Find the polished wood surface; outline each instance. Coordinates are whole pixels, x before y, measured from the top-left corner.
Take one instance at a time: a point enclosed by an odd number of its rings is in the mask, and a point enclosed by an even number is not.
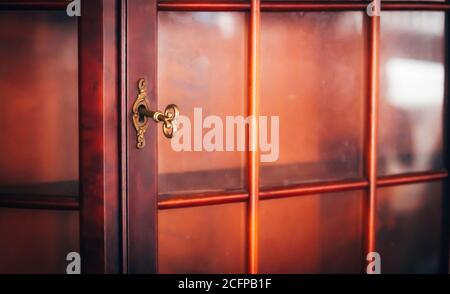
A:
[[[260,189],[260,200],[302,196],[314,194],[330,193],[335,192],[357,190],[368,188],[369,182],[365,179],[359,180],[327,181],[300,184],[288,186],[282,186]],[[158,209],[168,209],[197,206],[223,204],[237,202],[243,202],[248,200],[248,193],[240,191],[225,193],[206,193],[186,195],[179,195],[161,198],[158,204]],[[376,183],[377,187],[381,187],[395,185],[399,185],[442,180],[448,178],[448,171],[435,171],[433,172],[410,173],[378,177]]]
[[[79,200],[78,196],[74,197],[67,196],[61,195],[24,195],[2,195],[0,198],[0,207],[18,208],[35,209],[60,210],[79,210],[80,206]]]
[[[82,9],[83,17],[79,19],[78,43],[78,60],[72,60],[73,68],[78,61],[80,90],[72,92],[79,92],[79,140],[80,164],[79,168],[80,180],[80,205],[76,199],[69,197],[53,197],[41,193],[26,200],[23,194],[19,197],[5,197],[2,201],[2,206],[13,207],[41,208],[54,209],[80,209],[81,253],[83,257],[83,272],[90,273],[120,272],[118,232],[118,192],[119,188],[117,179],[118,173],[117,162],[118,158],[117,119],[117,112],[116,81],[114,77],[116,72],[116,64],[110,60],[115,60],[115,45],[116,32],[114,28],[115,7],[110,5],[105,6],[105,14],[102,1],[83,2]],[[51,1],[44,3],[37,1],[22,1],[19,8],[23,8],[35,10],[53,8],[48,6]],[[54,8],[64,9],[67,4],[56,0]],[[68,159],[73,158],[77,161],[78,145],[77,150],[73,152],[73,156],[64,156]],[[8,9],[12,7],[0,2],[0,7]],[[78,164],[76,164],[76,174],[78,174]],[[70,171],[68,164],[64,170]],[[59,147],[61,151],[68,149]],[[106,66],[104,60],[109,60]],[[103,20],[107,25],[103,26]],[[109,99],[103,98],[107,95]]]
[[[386,186],[399,185],[422,182],[432,181],[436,181],[448,178],[448,171],[443,171],[441,172],[430,172],[410,173],[403,175],[395,175],[385,176],[377,179],[377,186],[382,187]]]
[[[368,1],[314,1],[292,0],[290,1],[261,1],[261,11],[341,11],[366,10]],[[249,1],[217,0],[208,1],[196,0],[160,0],[158,3],[158,10],[165,11],[249,11],[251,6]],[[450,10],[450,4],[435,1],[383,1],[381,4],[381,10],[424,10],[429,11],[446,10]]]
[[[126,116],[127,132],[127,155],[128,162],[126,171],[128,180],[127,189],[127,204],[128,214],[127,218],[128,238],[128,273],[157,273],[157,149],[156,138],[157,134],[156,124],[151,123],[145,135],[148,140],[144,149],[136,149],[136,133],[129,116]],[[157,29],[156,0],[137,0],[135,1],[128,1],[126,9],[127,13],[127,27],[126,70],[126,94],[127,108],[125,113],[129,113],[137,93],[137,80],[143,78],[147,81],[148,95],[152,109],[157,109],[156,65],[157,39]]]
[[[378,121],[379,86],[379,75],[380,23],[380,16],[371,16],[368,20],[368,52],[369,63],[368,106],[368,115],[366,151],[366,175],[368,179],[368,193],[365,205],[365,220],[366,224],[365,233],[365,246],[364,257],[371,252],[376,252],[375,243],[376,245],[376,207],[377,153]]]
[[[50,209],[55,210],[79,210],[79,181],[67,181],[65,182],[59,182],[39,184],[10,185],[6,186],[0,186],[0,207],[25,208]]]
[[[261,25],[260,0],[252,0],[251,5],[249,31],[249,74],[248,79],[249,79],[248,113],[252,121],[250,124],[248,141],[249,143],[249,150],[247,154],[248,170],[248,180],[247,187],[249,192],[248,213],[248,273],[253,274],[258,273],[259,250],[259,188],[260,184],[259,173],[260,156],[259,147],[259,124],[257,121],[259,117],[260,89],[260,43]]]
[[[119,155],[117,131],[118,126],[117,111],[117,65],[114,61],[116,57],[116,7],[112,1],[106,1],[109,5],[103,6],[104,0],[82,2],[82,18],[67,18],[74,22],[78,22],[78,35],[75,31],[73,40],[75,51],[78,43],[78,55],[75,59],[65,58],[72,63],[68,67],[76,70],[78,62],[79,89],[71,90],[71,93],[79,93],[79,147],[75,141],[76,150],[72,150],[72,156],[63,156],[67,159],[75,159],[75,169],[70,169],[71,165],[66,163],[65,172],[75,171],[76,176],[80,175],[79,189],[59,189],[59,181],[73,180],[73,177],[46,180],[44,184],[38,184],[34,192],[21,191],[25,186],[11,194],[11,186],[4,188],[1,205],[5,207],[16,207],[58,210],[80,210],[80,237],[83,273],[116,273],[121,272],[119,254],[119,228],[118,210],[119,206],[118,159]],[[0,1],[1,13],[9,13],[10,9],[30,10],[30,13],[40,13],[40,10],[60,10],[66,20],[65,9],[67,5],[66,1]],[[52,47],[61,49],[61,53],[67,54],[70,50],[65,49],[60,44]],[[52,75],[55,81],[65,76],[63,74]],[[57,96],[58,87],[54,87],[49,93]],[[60,146],[55,155],[68,149]],[[71,118],[70,113],[61,112],[67,118]],[[71,140],[62,140],[61,144],[67,144]],[[78,166],[78,148],[80,155],[80,165]],[[77,195],[78,199],[72,196],[74,190]],[[71,103],[76,103],[77,99],[72,99]],[[53,54],[50,66],[55,59]],[[59,126],[52,121],[52,125]],[[42,83],[47,86],[52,84]],[[78,137],[73,135],[73,140]]]
[[[115,5],[109,5],[118,2],[98,0],[82,2],[82,16],[79,29],[80,72],[80,154],[81,200],[80,204],[81,222],[80,230],[81,236],[81,255],[86,257],[82,266],[84,273],[116,273],[121,272],[119,218],[119,185],[118,178],[119,174],[118,165],[119,152],[118,145],[118,113],[117,109],[118,97],[117,75],[118,71],[117,58],[117,9]]]
[[[448,212],[450,211],[450,192],[450,180],[448,176],[443,181],[443,189],[442,191],[443,195],[441,211],[442,209],[442,217],[441,222],[442,228],[440,254],[441,258],[440,263],[440,273],[450,273],[450,216]],[[449,85],[450,81],[450,76],[448,73],[448,68],[450,68],[450,47],[446,45],[445,50],[445,57],[444,61],[446,72],[444,79],[444,85],[443,126],[443,133],[445,134],[443,140],[443,164],[447,169],[450,165],[450,138],[448,134],[450,133],[450,89]],[[445,31],[444,42],[446,44],[450,44],[450,16],[447,12],[445,16]]]
[[[61,10],[67,7],[67,0],[0,0],[0,9],[9,9],[32,10],[37,10],[35,9],[44,10]]]
[[[378,249],[380,235],[386,240],[398,234],[414,240],[416,233],[410,227],[421,226],[416,220],[431,213],[433,230],[419,229],[432,237],[433,245],[421,241],[423,251],[419,252],[421,257],[429,257],[434,271],[436,267],[436,244],[440,244],[441,268],[441,272],[448,272],[448,173],[443,169],[398,174],[376,175],[376,128],[379,123],[375,116],[377,96],[377,56],[380,27],[376,20],[370,20],[367,38],[373,40],[367,48],[370,73],[367,112],[365,163],[366,173],[359,178],[288,184],[277,183],[261,188],[255,162],[249,164],[248,192],[240,189],[235,191],[168,194],[158,202],[157,187],[157,145],[153,139],[145,151],[135,151],[134,131],[129,122],[129,106],[136,93],[136,80],[142,76],[149,80],[152,106],[156,107],[156,16],[157,10],[224,11],[251,11],[251,1],[114,1],[93,0],[84,2],[79,34],[80,61],[80,165],[81,198],[80,203],[71,194],[55,192],[54,196],[39,193],[31,198],[26,192],[10,193],[7,187],[1,197],[0,206],[33,208],[36,212],[43,208],[52,210],[49,214],[71,214],[69,223],[74,224],[76,211],[55,211],[80,209],[81,252],[85,272],[100,273],[108,272],[157,273],[157,205],[161,210],[163,235],[160,272],[179,272],[187,268],[194,272],[222,272],[221,263],[227,263],[227,272],[246,271],[252,272],[321,271],[322,259],[336,257],[327,244],[335,242],[346,253]],[[358,1],[335,2],[261,1],[261,11],[311,11],[364,10],[367,4]],[[1,9],[64,9],[66,1],[0,1]],[[446,10],[450,7],[447,3],[425,2],[384,2],[381,10]],[[288,236],[298,244],[306,246],[302,252],[309,256],[300,269],[288,258],[285,249],[290,247],[281,237],[276,243],[271,243],[271,236]],[[52,233],[62,230],[58,217],[47,217],[43,213],[40,217],[42,225],[49,227],[44,243],[56,253],[67,249],[54,242]],[[230,249],[234,257],[218,256],[211,258],[204,254],[199,265],[195,256],[208,252],[214,254],[211,244]],[[416,210],[407,214],[399,210],[399,203],[410,205],[429,197],[428,205],[418,205]],[[339,260],[334,270],[338,272],[353,272],[358,269],[353,254],[345,255],[344,260],[350,260],[351,268],[339,267]],[[399,271],[405,264],[398,254],[389,265],[392,272]],[[24,222],[32,225],[28,211],[13,214],[11,208],[3,208],[12,217],[28,219]],[[336,223],[345,226],[345,238],[338,240],[332,228]],[[258,268],[257,245],[265,241],[265,258]],[[214,234],[214,228],[220,226],[229,231],[230,238],[221,239]],[[257,228],[261,229],[261,212],[268,234],[256,238]],[[382,222],[384,235],[375,234],[376,220]],[[35,237],[25,231],[20,238],[27,243]],[[361,198],[368,200],[362,212],[356,209]],[[231,224],[223,223],[219,215],[234,217]],[[448,144],[445,142],[444,167],[448,167]],[[76,241],[77,230],[70,229],[70,244]],[[368,220],[360,230],[355,225],[361,217]],[[187,236],[195,236],[199,244],[190,246]],[[151,139],[157,136],[156,128],[152,127],[147,134]],[[384,215],[375,215],[375,209],[381,202]],[[243,229],[243,212],[247,212],[247,229]],[[442,195],[436,188],[443,179],[444,185]],[[44,270],[56,272],[55,262]],[[311,247],[311,243],[320,244],[324,251]],[[205,228],[198,225],[211,220],[211,225]],[[250,81],[250,93],[258,88]],[[257,75],[249,64],[250,77]],[[306,217],[297,219],[300,209]],[[396,248],[404,248],[406,244],[396,243]],[[249,211],[245,211],[245,203],[251,203]],[[310,222],[297,226],[297,220]],[[448,128],[448,118],[445,117],[446,124],[445,135]],[[258,201],[264,208],[257,210]],[[278,253],[270,251],[272,244]],[[291,236],[297,228],[301,232]],[[435,213],[440,207],[442,214]],[[176,234],[170,236],[171,228]],[[411,252],[404,250],[402,256]],[[199,177],[201,173],[189,175]],[[436,200],[442,196],[442,203]],[[339,201],[344,198],[353,200]]]
[[[169,0],[167,1],[158,1],[158,10],[161,11],[244,11],[249,10],[250,6],[250,1],[223,0],[225,1],[177,1]]]
[[[119,180],[121,175],[121,171],[119,167],[119,159],[121,154],[119,146],[120,146],[119,128],[121,124],[119,117],[120,90],[119,87],[119,56],[120,50],[118,46],[119,38],[118,32],[120,23],[119,18],[119,0],[105,0],[103,8],[103,16],[104,70],[104,92],[103,96],[104,110],[103,118],[104,128],[104,170],[105,174],[104,183],[105,198],[103,206],[105,213],[104,221],[106,228],[105,232],[104,245],[106,249],[105,273],[121,273],[123,268],[121,252],[123,245],[120,241],[121,239],[121,195],[120,191],[122,188]]]
[[[230,193],[224,194],[220,193],[215,195],[215,194],[200,195],[188,196],[184,196],[162,200],[158,202],[158,209],[168,209],[188,207],[219,204],[248,201],[248,193],[237,192],[239,193]]]

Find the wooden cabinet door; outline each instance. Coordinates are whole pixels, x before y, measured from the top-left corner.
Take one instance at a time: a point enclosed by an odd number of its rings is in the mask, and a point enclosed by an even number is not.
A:
[[[156,22],[157,18],[156,9],[156,1],[136,0],[138,1],[126,1],[126,24],[121,31],[126,34],[126,42],[122,44],[122,49],[127,53],[124,57],[124,73],[126,77],[125,87],[126,107],[123,113],[126,121],[124,125],[127,136],[125,149],[127,150],[126,161],[122,163],[126,172],[127,186],[126,212],[128,216],[124,221],[126,225],[127,239],[127,246],[125,262],[126,271],[130,273],[157,273],[157,220],[156,216],[157,194],[157,187],[156,183],[157,175],[157,126],[151,122],[148,127],[145,134],[145,148],[137,149],[137,134],[132,122],[132,115],[131,111],[134,103],[139,93],[138,81],[143,78],[146,83],[146,96],[152,109],[157,109],[156,80]]]
[[[118,79],[118,45],[117,22],[118,1],[81,1],[81,16],[69,16],[66,10],[69,3],[65,1],[21,1],[0,1],[0,52],[1,68],[0,82],[2,113],[0,120],[0,214],[1,254],[0,271],[8,273],[66,273],[67,255],[71,252],[80,253],[82,273],[121,273],[119,205],[119,194]]]
[[[123,31],[126,35],[125,49],[126,105],[127,159],[123,166],[127,171],[127,272],[193,273],[366,273],[366,255],[374,251],[380,253],[385,273],[448,272],[448,166],[443,154],[447,150],[445,129],[448,123],[445,80],[448,64],[446,4],[404,2],[384,5],[385,13],[383,17],[366,14],[366,3],[357,1],[345,3],[288,1],[144,1],[127,1]],[[226,118],[251,115],[278,118],[279,132],[275,135],[280,146],[275,161],[259,162],[264,150],[227,150]],[[146,94],[152,111],[173,103],[179,106],[186,134],[182,143],[180,137],[170,140],[164,137],[160,126],[151,121],[145,135],[146,147],[136,148],[136,131],[133,126],[130,111],[139,92],[137,82],[143,78],[147,83]],[[205,135],[212,129],[212,121],[223,122],[222,142],[210,148],[204,146]],[[256,129],[246,129],[244,135],[246,144],[260,142],[262,123],[257,123]],[[433,21],[433,28],[427,28],[423,20]]]

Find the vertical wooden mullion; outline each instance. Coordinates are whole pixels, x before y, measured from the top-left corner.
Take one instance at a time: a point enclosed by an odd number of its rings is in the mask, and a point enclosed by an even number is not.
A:
[[[79,69],[80,97],[79,104],[80,114],[79,118],[80,126],[80,221],[82,273],[105,273],[106,269],[105,262],[105,215],[104,204],[105,198],[104,181],[105,177],[104,170],[104,160],[103,105],[103,18],[103,2],[99,0],[93,1],[83,1],[79,26]]]
[[[379,74],[380,60],[380,15],[369,16],[368,24],[369,52],[368,68],[369,66],[368,89],[368,115],[366,153],[366,174],[368,178],[368,196],[365,214],[366,218],[365,246],[364,259],[363,264],[366,264],[366,257],[368,253],[376,251],[376,190],[377,168],[377,146],[378,124],[379,83],[380,79]]]
[[[120,56],[119,60],[120,92],[120,144],[120,168],[122,171],[126,171],[128,167],[128,146],[127,121],[129,116],[126,95],[127,97],[127,64],[126,66],[127,54],[126,48],[127,42],[127,0],[120,0],[119,7],[120,22],[119,29],[120,34],[119,38],[120,46],[119,52]],[[127,172],[122,172],[120,176],[120,203],[121,207],[120,224],[121,237],[120,241],[121,245],[121,273],[128,274],[128,193]]]
[[[117,20],[116,16],[117,10],[116,1],[106,0],[87,0],[82,2],[79,23],[79,91],[80,183],[80,242],[82,269],[82,273],[120,273],[119,212],[118,157],[118,91],[116,31]]]
[[[260,17],[260,0],[251,0],[250,22],[249,33],[249,76],[248,113],[251,118],[249,131],[248,170],[248,186],[249,192],[248,215],[248,272],[254,274],[258,272],[258,246],[259,206],[259,154],[258,150],[259,146],[259,126],[258,122],[259,114],[259,70]]]
[[[146,146],[142,149],[136,149],[136,132],[131,122],[130,111],[138,93],[137,83],[139,79],[144,78],[147,83],[147,95],[152,109],[157,109],[157,0],[130,0],[126,3],[126,42],[125,47],[126,71],[122,74],[126,75],[126,89],[125,93],[126,107],[125,111],[127,144],[126,154],[127,160],[126,164],[127,196],[127,201],[124,201],[127,206],[126,228],[128,233],[127,248],[126,254],[128,267],[128,273],[157,273],[157,139],[157,124],[150,123],[146,133]]]

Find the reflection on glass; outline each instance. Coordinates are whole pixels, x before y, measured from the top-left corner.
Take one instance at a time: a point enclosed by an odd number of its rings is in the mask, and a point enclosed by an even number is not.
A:
[[[0,11],[0,102],[1,106],[0,125],[0,193],[7,193],[67,195],[78,195],[78,89],[77,22],[76,18],[67,17],[65,11],[5,11]],[[19,185],[21,190],[16,189]]]
[[[443,141],[443,108],[444,86],[444,12],[383,12],[381,19],[382,36],[381,59],[381,93],[379,119],[379,131],[378,168],[379,174],[389,174],[439,169],[443,167],[442,149]]]
[[[61,211],[26,209],[22,209],[0,208],[0,236],[2,236],[0,243],[0,274],[65,274],[67,265],[66,256],[69,252],[79,252],[79,213],[75,211]]]
[[[362,239],[362,208],[363,192],[349,192],[307,196],[261,201],[260,206],[260,269],[262,273],[361,273]]]
[[[158,245],[159,273],[245,273],[245,227],[246,205],[242,203],[167,210],[160,210],[158,214]]]
[[[262,163],[261,182],[262,187],[294,184],[298,182],[361,177],[362,173],[363,128],[364,124],[365,59],[362,12],[290,12],[288,13],[263,13],[261,25],[261,115],[280,116],[280,149],[279,158],[276,162]]]
[[[382,188],[378,190],[377,217],[377,251],[382,255],[382,273],[437,273],[439,269],[441,227],[442,183],[427,183],[393,187]]]
[[[205,116],[217,116],[224,121],[226,116],[246,115],[246,58],[247,54],[246,17],[244,13],[200,12],[159,12],[158,17],[158,93],[160,109],[171,103],[179,105],[181,113],[190,119],[192,134],[198,127],[200,136],[188,136],[179,142],[186,143],[191,152],[177,152],[172,149],[171,142],[164,137],[160,130],[158,136],[159,190],[160,194],[185,193],[212,191],[233,190],[243,188],[245,176],[245,152],[220,152],[206,151],[202,143],[205,135],[210,129],[206,127],[202,130]],[[195,108],[201,108],[201,116],[194,117]],[[180,133],[186,127],[182,123]]]

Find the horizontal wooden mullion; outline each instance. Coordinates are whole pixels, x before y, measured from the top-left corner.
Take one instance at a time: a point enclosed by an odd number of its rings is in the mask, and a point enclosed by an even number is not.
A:
[[[0,9],[35,10],[61,10],[66,9],[69,2],[65,0],[52,0],[54,1],[49,0],[45,1],[39,0],[17,0],[13,1],[7,0],[6,1],[0,0]]]
[[[333,181],[301,184],[289,187],[275,188],[268,188],[260,190],[260,199],[263,200],[318,194],[338,192],[364,189],[368,187],[368,181],[364,180],[359,180]],[[78,197],[70,197],[63,195],[12,195],[0,195],[0,207],[39,209],[66,210],[79,210],[79,202]],[[222,204],[244,202],[248,200],[248,194],[244,192],[238,192],[234,193],[221,193],[194,195],[186,195],[170,198],[166,195],[164,200],[158,201],[158,209],[168,209]],[[448,177],[448,171],[433,171],[427,172],[410,173],[378,177],[377,182],[377,187],[384,187],[418,183],[442,180]]]
[[[341,2],[315,1],[267,1],[262,3],[261,7],[263,11],[327,11],[339,10],[341,11],[362,10],[366,10],[370,2],[345,1]],[[381,11],[386,10],[446,10],[450,9],[450,4],[435,2],[416,2],[412,1],[408,2],[404,1],[381,1]]]
[[[158,1],[158,10],[161,11],[245,11],[250,10],[250,3],[247,1],[234,1],[230,0],[218,1],[184,1],[169,0],[165,1]]]
[[[369,2],[361,1],[341,1],[337,2],[321,1],[261,1],[261,11],[334,11],[362,10],[366,9]],[[163,0],[158,2],[158,10],[163,11],[249,11],[250,7],[250,1],[244,1],[222,0],[217,1],[179,0]],[[69,2],[65,0],[49,0],[45,1],[39,0],[18,0],[14,1],[8,0],[4,1],[0,0],[0,9],[30,9],[34,10],[55,9],[61,10],[66,8]],[[381,2],[381,10],[446,10],[450,9],[450,4],[442,2],[394,1]]]
[[[339,1],[334,2],[326,1],[261,1],[261,10],[266,12],[287,11],[339,11],[366,10],[370,2],[364,1]],[[234,1],[230,0],[216,1],[207,1],[189,0],[185,1],[175,0],[162,0],[158,2],[158,10],[163,11],[250,11],[250,1]],[[442,2],[394,1],[386,1],[381,3],[381,10],[418,10],[433,11],[446,10],[450,9],[450,4]]]
[[[367,187],[367,181],[363,180],[358,181],[350,181],[311,183],[302,184],[286,188],[281,188],[262,189],[259,194],[261,200],[290,197],[313,194],[334,192],[361,189]],[[248,201],[248,193],[236,193],[234,194],[225,194],[203,195],[199,197],[192,195],[188,197],[184,196],[179,197],[175,197],[171,199],[160,200],[158,204],[158,209],[168,209],[186,207],[223,204]]]
[[[158,203],[158,209],[168,209],[189,207],[210,205],[223,204],[230,203],[243,202],[248,199],[248,194],[246,193],[226,194],[204,195],[205,196],[175,197],[170,199],[160,200]]]
[[[0,207],[15,208],[37,209],[56,210],[79,210],[79,201],[78,197],[71,197],[55,195],[0,195]]]
[[[442,180],[448,177],[448,171],[433,171],[431,172],[422,172],[410,173],[395,175],[385,176],[377,178],[377,186],[380,187],[393,186],[418,183],[433,181]]]
[[[439,2],[411,2],[392,1],[388,1],[386,2],[382,2],[381,5],[381,11],[386,10],[418,10],[431,11],[448,10],[450,9],[450,5],[449,3]]]
[[[338,11],[342,10],[343,11],[362,10],[366,9],[368,4],[367,2],[347,1],[332,2],[328,1],[264,1],[261,5],[262,11],[270,11],[274,12],[279,11]]]
[[[316,194],[332,193],[355,190],[366,189],[368,186],[368,181],[364,179],[359,180],[330,181],[324,182],[298,184],[294,186],[278,188],[271,188],[261,189],[260,194],[260,199],[263,200],[302,196]],[[237,193],[219,193],[209,194],[176,196],[168,199],[169,195],[165,195],[165,199],[158,201],[158,209],[168,209],[223,204],[240,202],[244,202],[248,200],[248,194],[243,192]],[[407,173],[403,174],[378,177],[377,182],[377,187],[381,187],[401,185],[418,183],[442,180],[448,177],[448,171],[432,171],[428,172]]]
[[[326,193],[340,192],[345,191],[362,189],[366,188],[368,184],[367,180],[354,180],[350,181],[332,181],[328,182],[308,183],[298,185],[290,188],[273,189],[261,190],[260,195],[261,199],[269,199],[291,197],[306,195]]]

